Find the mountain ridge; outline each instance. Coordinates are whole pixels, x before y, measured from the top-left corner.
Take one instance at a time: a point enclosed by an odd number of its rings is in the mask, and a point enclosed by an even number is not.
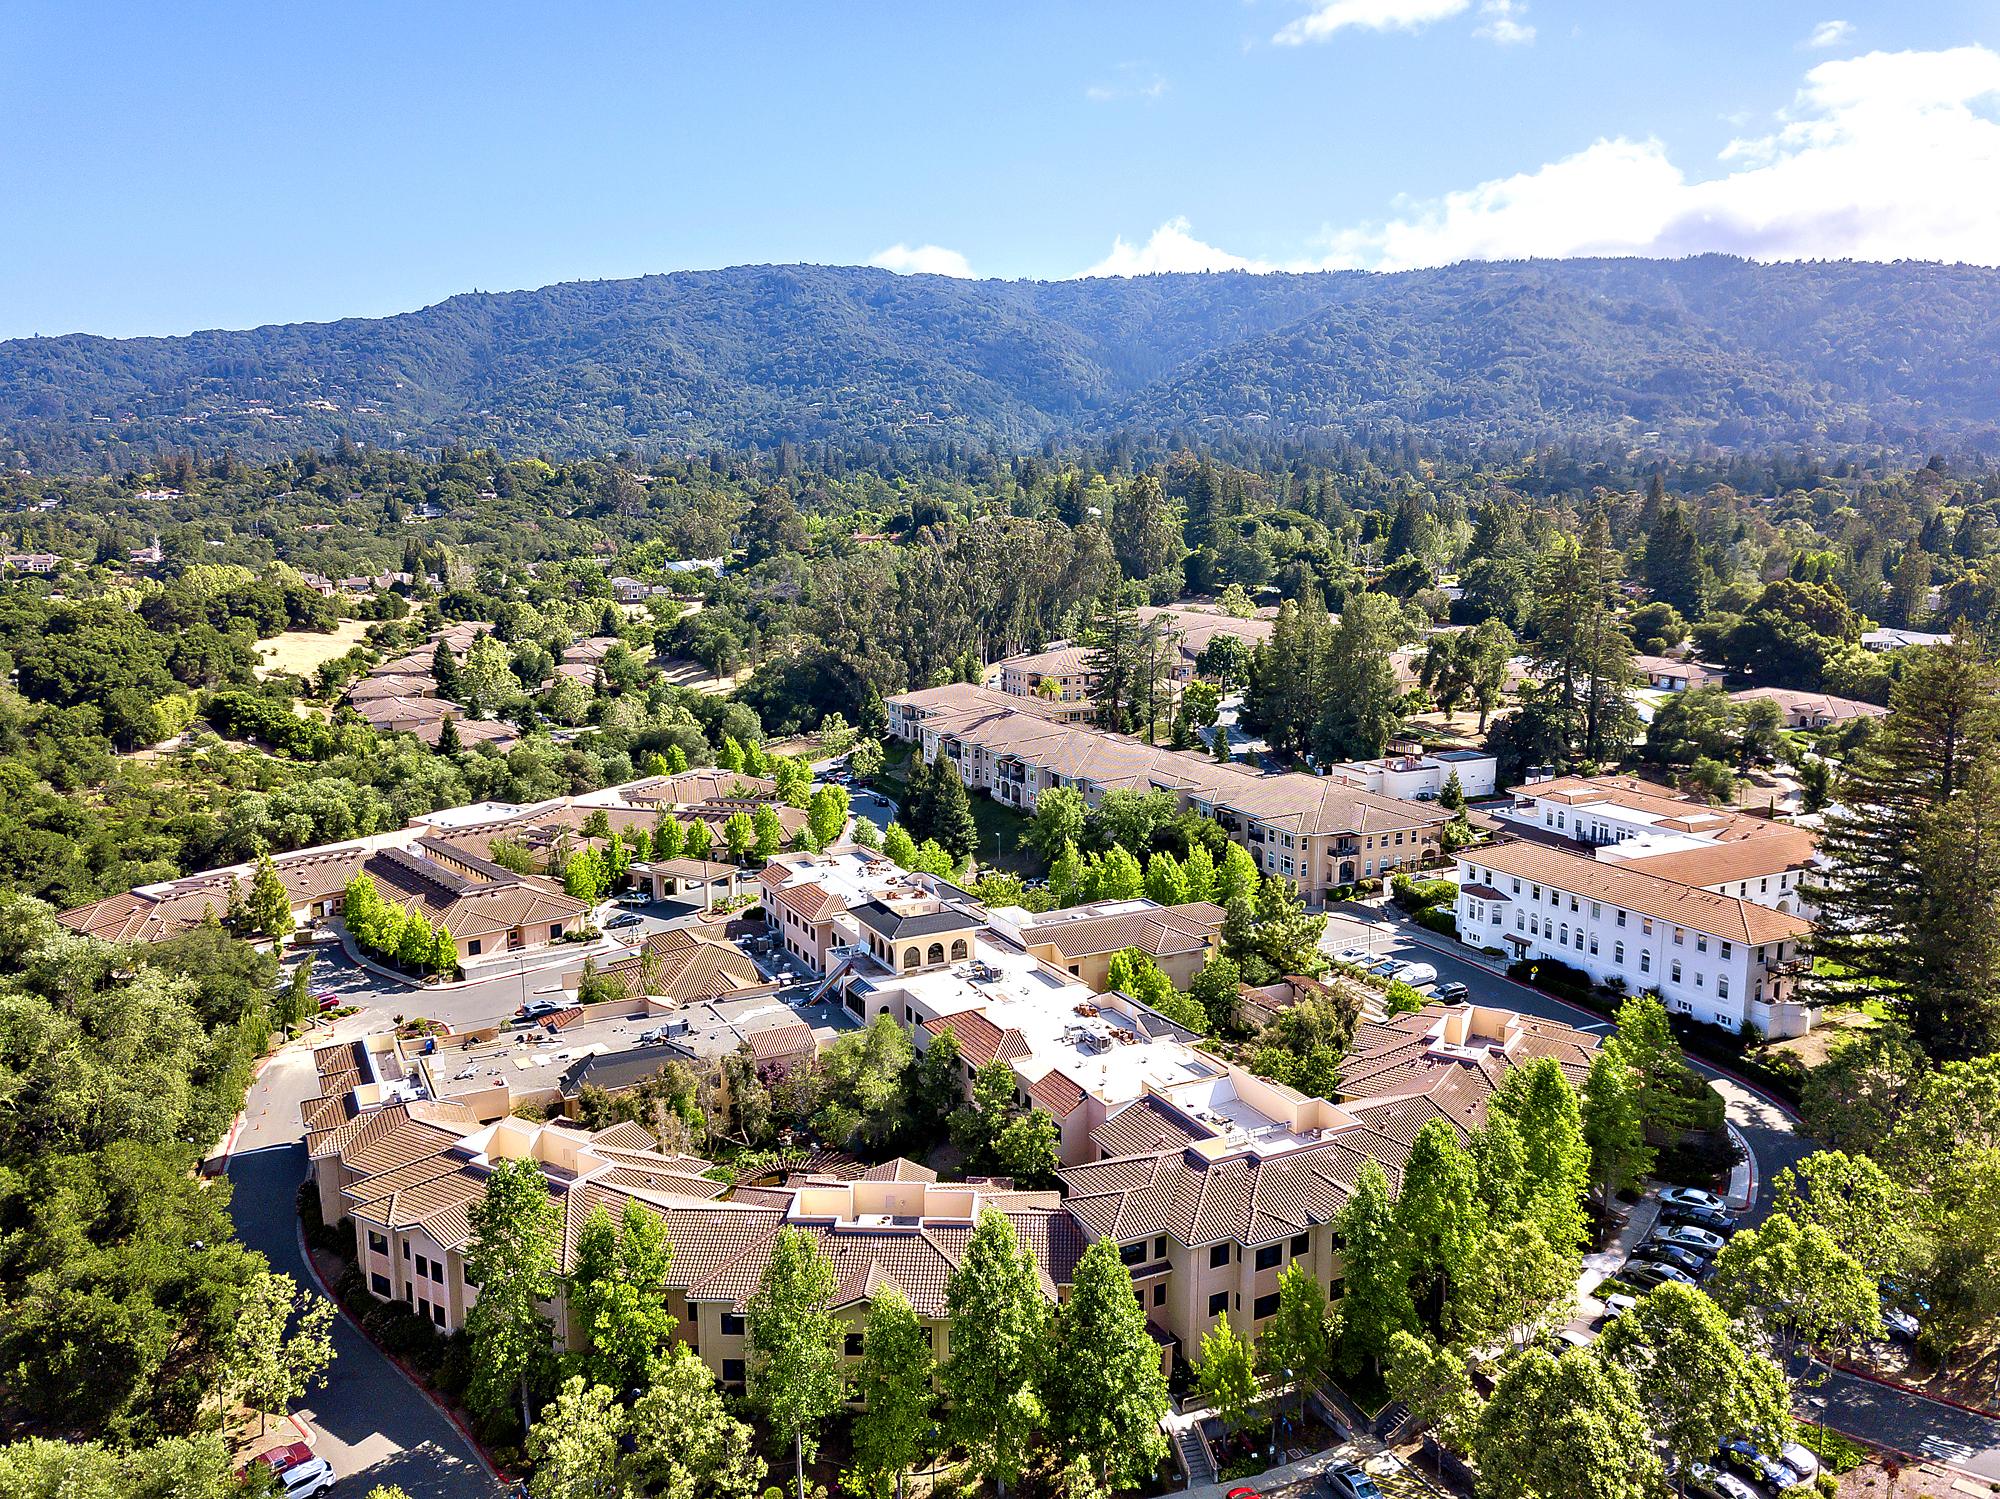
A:
[[[1063,281],[965,281],[858,267],[748,266],[454,296],[392,316],[129,339],[72,334],[0,342],[0,457],[43,469],[138,461],[161,447],[231,448],[254,459],[340,440],[430,446],[459,442],[561,456],[816,441],[920,444],[949,439],[1017,449],[1124,433],[1418,435],[1443,445],[1513,447],[1562,440],[1675,450],[1791,444],[2000,452],[2000,269],[1907,262],[1751,262],[1707,255],[1688,259],[1479,262],[1412,272],[1206,273]]]

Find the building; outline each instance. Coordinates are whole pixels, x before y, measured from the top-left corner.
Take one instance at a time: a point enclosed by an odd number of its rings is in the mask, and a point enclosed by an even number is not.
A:
[[[1879,628],[1861,633],[1860,643],[1868,651],[1882,652],[1912,647],[1934,647],[1950,644],[1952,637],[1948,634],[1898,628]]]
[[[1672,657],[1639,654],[1633,658],[1633,666],[1649,689],[1672,693],[1723,683],[1726,675],[1721,669]]]
[[[970,904],[973,897],[930,875],[907,872],[878,852],[846,845],[818,853],[783,854],[769,861],[758,878],[765,918],[776,944],[813,973],[825,974],[839,965],[842,954],[862,943],[862,930],[851,909],[879,896],[899,892],[933,894],[947,891],[956,899]]]
[[[54,573],[61,565],[63,560],[59,555],[44,552],[6,554],[0,561],[9,570],[28,575],[46,575]]]
[[[361,866],[387,902],[423,914],[433,928],[450,932],[463,965],[481,957],[539,947],[582,931],[590,917],[589,905],[568,895],[558,883],[541,877],[514,873],[443,839],[425,837],[408,848],[386,848],[369,857]]]
[[[1498,761],[1494,755],[1478,750],[1460,749],[1429,753],[1415,752],[1392,754],[1380,759],[1340,763],[1331,767],[1328,774],[1376,795],[1401,800],[1438,801],[1453,774],[1458,777],[1462,794],[1469,799],[1491,797],[1496,791]]]
[[[987,916],[994,932],[1100,993],[1109,988],[1108,973],[1111,958],[1129,947],[1142,951],[1183,991],[1203,966],[1219,952],[1224,910],[1205,901],[1166,907],[1141,897],[1123,900],[1106,900],[1035,914],[1018,907],[995,908]]]
[[[1200,754],[1159,749],[1123,735],[1056,722],[1019,706],[1025,701],[977,688],[919,690],[887,700],[891,732],[919,744],[927,760],[942,754],[952,762],[966,786],[1022,811],[1032,811],[1041,792],[1055,785],[1075,789],[1094,807],[1109,790],[1166,791],[1184,808],[1214,819],[1232,839],[1247,848],[1265,874],[1293,878],[1308,901],[1318,903],[1332,890],[1421,865],[1437,856],[1446,811],[1365,791],[1343,779],[1292,772],[1265,773],[1241,764],[1222,765]]]
[[[1090,716],[1094,677],[1089,664],[1093,649],[1064,639],[1038,651],[1002,659],[987,671],[1004,694],[1047,702],[1059,722],[1082,722]],[[1174,644],[1175,654],[1170,677],[1176,691],[1196,676],[1198,659],[1215,639],[1224,635],[1240,640],[1248,650],[1271,637],[1275,620],[1259,617],[1245,619],[1198,608],[1144,606],[1133,611],[1142,627],[1151,626],[1163,630]]]
[[[1841,725],[1857,719],[1887,717],[1888,709],[1884,706],[1821,692],[1809,692],[1773,687],[1760,687],[1732,693],[1731,700],[1738,703],[1767,700],[1778,704],[1784,728],[1799,730],[1817,730]]]
[[[1594,982],[1634,993],[1657,991],[1669,1011],[1728,1029],[1749,1025],[1772,1037],[1800,1034],[1810,1027],[1810,1014],[1793,994],[1805,964],[1801,946],[1811,928],[1804,916],[1647,872],[1651,861],[1606,860],[1522,839],[1468,850],[1458,856],[1459,891],[1455,906],[1460,941],[1517,959],[1552,959],[1587,973]]]

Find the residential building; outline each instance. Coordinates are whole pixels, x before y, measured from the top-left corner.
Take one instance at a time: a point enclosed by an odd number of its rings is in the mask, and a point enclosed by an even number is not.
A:
[[[1110,959],[1128,947],[1142,951],[1181,989],[1186,989],[1200,969],[1219,952],[1224,909],[1206,901],[1164,907],[1144,898],[1105,900],[1035,914],[1018,907],[999,907],[987,912],[992,931],[1095,991],[1107,991]]]
[[[1727,674],[1720,668],[1673,657],[1640,654],[1633,657],[1633,666],[1649,689],[1672,693],[1723,683]]]
[[[1462,794],[1470,800],[1491,797],[1496,791],[1498,757],[1480,750],[1458,749],[1425,753],[1420,750],[1391,754],[1379,759],[1339,763],[1330,768],[1328,774],[1373,794],[1399,800],[1438,801],[1452,775],[1457,774]]]
[[[62,564],[62,556],[50,553],[8,553],[0,561],[9,570],[23,574],[46,575],[54,573]]]
[[[1952,638],[1950,634],[1899,628],[1879,628],[1861,633],[1860,644],[1868,651],[1882,652],[1912,647],[1933,647],[1949,644]]]
[[[1809,692],[1773,687],[1760,687],[1731,693],[1732,701],[1739,703],[1767,700],[1776,703],[1781,711],[1783,727],[1796,730],[1815,730],[1837,726],[1861,718],[1887,717],[1888,709],[1884,706],[1821,692]]]
[[[1183,807],[1214,819],[1232,839],[1248,849],[1264,873],[1292,878],[1308,901],[1317,903],[1333,888],[1384,877],[1435,858],[1447,813],[1431,805],[1366,792],[1342,779],[1292,772],[1264,773],[1246,765],[1218,763],[1202,755],[1150,747],[1128,736],[1055,722],[1019,706],[1025,701],[975,688],[921,690],[887,700],[891,732],[919,744],[927,760],[944,754],[970,790],[983,791],[1007,806],[1031,812],[1041,792],[1054,785],[1075,789],[1094,807],[1110,789],[1165,790]]]
[[[1810,1028],[1810,1014],[1793,992],[1805,964],[1802,947],[1811,925],[1800,915],[1647,872],[1650,861],[1608,860],[1521,839],[1467,850],[1458,856],[1459,895],[1454,906],[1460,941],[1517,959],[1553,959],[1585,972],[1593,981],[1633,993],[1656,990],[1669,1010],[1714,1025],[1736,1030],[1746,1023],[1768,1036],[1793,1036]]]
[[[1094,679],[1089,664],[1093,649],[1064,639],[1041,650],[1006,658],[987,670],[989,678],[996,679],[1002,693],[1046,701],[1057,721],[1080,722],[1089,717]],[[1195,677],[1199,658],[1214,639],[1227,634],[1251,648],[1271,637],[1275,620],[1262,617],[1244,619],[1200,608],[1142,606],[1134,611],[1139,623],[1164,629],[1176,645],[1170,677],[1175,692]]]
[[[879,853],[853,846],[839,846],[820,853],[782,854],[770,860],[757,878],[765,917],[777,945],[814,973],[825,974],[836,968],[847,950],[861,945],[863,935],[851,909],[881,895],[902,892],[930,894],[946,891],[968,904],[973,898],[931,875],[907,872]]]

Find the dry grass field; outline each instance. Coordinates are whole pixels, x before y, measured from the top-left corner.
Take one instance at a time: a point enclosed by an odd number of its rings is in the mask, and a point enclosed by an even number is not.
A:
[[[349,619],[340,621],[333,632],[289,631],[258,643],[257,648],[260,659],[259,674],[265,676],[283,672],[307,676],[324,663],[340,656],[361,642],[369,621]]]

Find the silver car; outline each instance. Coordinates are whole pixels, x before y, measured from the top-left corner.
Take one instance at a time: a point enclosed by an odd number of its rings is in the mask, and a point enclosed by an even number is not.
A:
[[[1690,1225],[1683,1224],[1655,1229],[1648,1239],[1652,1242],[1687,1249],[1706,1257],[1714,1257],[1725,1247],[1726,1241],[1721,1235]]]

